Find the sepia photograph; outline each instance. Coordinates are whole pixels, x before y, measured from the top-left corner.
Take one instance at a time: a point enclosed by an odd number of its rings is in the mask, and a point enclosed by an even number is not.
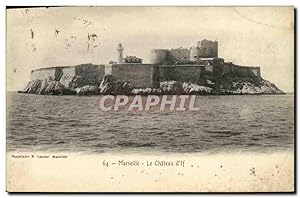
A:
[[[228,193],[254,193],[295,192],[295,79],[295,8],[291,6],[142,6],[62,6],[14,7],[6,6],[6,192],[103,192]]]

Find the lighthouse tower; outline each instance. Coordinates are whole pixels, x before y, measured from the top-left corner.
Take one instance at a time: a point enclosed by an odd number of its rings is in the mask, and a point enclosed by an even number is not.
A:
[[[117,49],[117,62],[118,64],[122,63],[123,59],[123,51],[124,49],[121,43],[119,43]]]

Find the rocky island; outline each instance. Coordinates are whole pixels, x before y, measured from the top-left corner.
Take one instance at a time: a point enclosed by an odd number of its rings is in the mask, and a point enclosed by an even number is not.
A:
[[[31,71],[31,79],[26,86],[20,93],[25,93],[45,95],[100,95],[104,94],[119,95],[134,95],[138,94],[143,95],[180,94],[189,95],[193,94],[202,95],[240,95],[245,94],[249,95],[260,94],[285,94],[272,83],[262,78],[260,74],[260,67],[240,66],[229,62],[225,62],[223,58],[218,58],[218,42],[204,39],[189,49],[182,48],[172,49],[155,49],[151,50],[150,64],[143,64],[141,59],[135,56],[127,56],[123,59],[123,47],[120,43],[117,48],[117,62],[112,61],[108,64],[84,64],[73,66],[65,66],[47,67]]]

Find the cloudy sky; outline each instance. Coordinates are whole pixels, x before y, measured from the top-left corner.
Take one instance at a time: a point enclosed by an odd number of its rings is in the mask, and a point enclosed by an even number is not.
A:
[[[51,66],[70,65],[85,63],[92,63],[96,64],[107,63],[111,60],[116,60],[116,47],[118,42],[122,42],[125,49],[123,55],[135,55],[144,59],[144,63],[149,62],[149,53],[152,48],[176,48],[181,47],[188,48],[196,44],[197,40],[207,39],[219,41],[219,56],[234,63],[249,66],[260,66],[262,75],[265,79],[269,80],[285,91],[292,92],[294,83],[294,31],[293,8],[289,7],[55,7],[47,8],[7,9],[7,87],[8,91],[22,89],[30,79],[30,71],[34,69]]]

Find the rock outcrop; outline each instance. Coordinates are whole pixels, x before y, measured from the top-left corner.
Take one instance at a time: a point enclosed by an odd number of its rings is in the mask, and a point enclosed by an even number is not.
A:
[[[110,94],[119,95],[123,94],[126,95],[131,94],[134,88],[134,85],[129,82],[127,82],[119,80],[114,79],[111,75],[105,75],[102,79],[100,85],[99,84],[100,94]]]
[[[79,95],[98,95],[99,93],[99,88],[97,86],[89,85],[84,85],[86,86],[76,88],[75,90],[78,96]]]
[[[284,92],[277,87],[272,83],[268,81],[261,78],[257,78],[255,79],[238,79],[228,80],[227,83],[220,84],[220,82],[212,85],[213,89],[213,93],[217,94],[236,95],[251,95],[272,94],[284,94]]]
[[[263,94],[284,94],[284,92],[277,88],[274,84],[269,82],[270,81],[263,80],[262,83],[263,84],[259,86],[255,86],[253,83],[249,82],[245,82],[239,83],[240,85],[238,89],[232,91],[228,91],[229,93],[236,94],[252,95]]]
[[[18,91],[22,93],[27,93],[43,95],[72,95],[76,94],[76,91],[67,87],[64,85],[59,81],[44,79],[46,80],[38,80],[30,81],[24,89],[23,91]]]
[[[214,78],[209,78],[199,84],[185,82],[171,81],[164,81],[159,83],[159,87],[155,88],[135,88],[132,83],[119,80],[110,75],[105,75],[102,79],[96,80],[92,82],[86,81],[80,76],[63,76],[58,80],[49,79],[41,80],[36,80],[30,81],[21,93],[27,93],[45,95],[97,95],[101,94],[124,95],[134,95],[138,94],[143,95],[177,95],[181,94],[188,95],[194,94],[199,95],[246,95],[269,94],[284,94],[284,92],[279,89],[272,83],[259,77],[260,78],[248,78],[228,77],[213,79]]]

